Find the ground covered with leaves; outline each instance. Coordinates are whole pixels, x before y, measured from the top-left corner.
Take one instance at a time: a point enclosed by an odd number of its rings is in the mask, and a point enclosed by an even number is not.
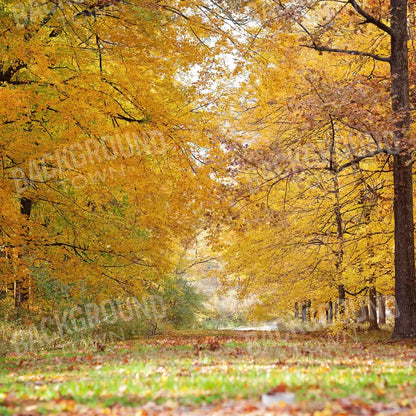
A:
[[[416,342],[412,340],[392,342],[385,336],[371,340],[345,336],[332,336],[328,334],[297,334],[262,332],[219,331],[207,333],[185,333],[118,342],[99,349],[77,347],[75,351],[59,351],[29,352],[22,356],[12,352],[0,360],[0,415],[76,414],[95,415],[205,415],[267,414],[342,415],[399,415],[416,414]],[[265,408],[261,403],[261,395],[277,387],[282,390],[294,392],[296,396],[295,404],[276,403],[274,407]]]

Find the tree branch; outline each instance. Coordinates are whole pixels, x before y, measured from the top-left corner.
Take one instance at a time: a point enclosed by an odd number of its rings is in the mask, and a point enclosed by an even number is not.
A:
[[[369,288],[367,287],[369,286],[365,286],[365,287],[357,292],[353,293],[348,291],[345,289],[345,293],[346,293],[352,296],[356,296],[360,294]]]
[[[378,149],[363,155],[357,156],[355,157],[351,160],[338,167],[335,166],[332,170],[335,172],[339,172],[351,166],[356,165],[363,160],[366,159],[373,157],[379,154],[396,155],[399,153],[395,151],[390,149]]]
[[[362,16],[366,19],[366,23],[370,23],[392,36],[392,31],[390,27],[386,25],[376,18],[364,10],[357,4],[356,0],[348,0],[348,3],[352,5],[352,6],[356,11],[356,12]]]
[[[354,50],[349,50],[333,48],[330,48],[313,44],[315,45],[301,45],[301,46],[316,50],[320,52],[345,53],[344,54],[363,56],[365,57],[369,57],[376,60],[384,62],[390,62],[390,57],[383,57],[375,54]]]
[[[113,118],[115,118],[126,121],[131,122],[144,123],[149,120],[146,119],[139,119],[132,117],[128,117],[123,115],[119,113]]]
[[[108,7],[111,7],[119,4],[121,0],[98,0],[97,2],[89,6],[83,10],[77,13],[74,17],[77,18],[81,16],[96,16],[98,11],[99,11]]]

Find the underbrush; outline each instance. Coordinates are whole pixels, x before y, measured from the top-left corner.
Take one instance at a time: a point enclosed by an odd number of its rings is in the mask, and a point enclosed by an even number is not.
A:
[[[168,326],[162,321],[158,322],[154,319],[122,319],[117,315],[106,315],[104,319],[92,321],[81,315],[68,317],[68,310],[63,310],[51,315],[37,311],[22,310],[18,311],[3,302],[0,306],[0,357],[9,354],[20,356],[30,353],[53,350],[75,351],[85,348],[91,350],[104,351],[107,345],[114,342],[130,340],[142,336],[148,336],[164,332]]]

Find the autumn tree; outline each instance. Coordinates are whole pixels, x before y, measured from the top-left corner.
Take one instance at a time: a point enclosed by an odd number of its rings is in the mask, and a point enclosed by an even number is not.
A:
[[[263,3],[256,8],[249,4],[241,7],[237,16],[249,16],[246,22],[234,19],[234,23],[245,26],[248,39],[244,54],[252,71],[240,85],[241,97],[233,110],[238,123],[245,126],[245,131],[229,148],[241,149],[240,156],[243,165],[253,168],[247,175],[260,177],[257,183],[245,187],[247,172],[237,179],[253,197],[253,206],[272,201],[272,192],[286,179],[289,183],[315,175],[317,171],[349,175],[358,170],[374,178],[380,173],[380,184],[374,184],[376,190],[381,183],[389,196],[390,184],[394,187],[393,207],[395,222],[395,284],[397,307],[394,336],[412,336],[414,332],[414,281],[412,200],[410,155],[412,150],[408,83],[406,4],[392,4],[392,9],[370,2],[362,6],[351,2],[309,2],[289,3],[279,2]],[[361,251],[370,258],[374,270],[374,259],[383,259],[382,268],[389,259],[389,252],[377,254],[368,249]],[[379,212],[388,213],[389,197],[377,198]],[[386,218],[385,227],[378,232],[388,240],[390,232],[389,218]],[[375,244],[382,248],[380,240],[370,244],[363,234],[360,240],[367,247]],[[362,220],[359,229],[368,231],[376,223],[366,226]],[[357,175],[350,186],[356,187],[360,182]],[[391,179],[389,162],[392,158],[394,171]],[[335,148],[338,153],[338,160],[334,161],[332,157]],[[358,208],[363,213],[369,208],[362,204]],[[367,271],[370,279],[375,271]]]
[[[370,2],[361,7],[355,0],[344,3],[341,7],[351,9],[356,13],[354,24],[358,32],[358,25],[374,26],[381,32],[390,38],[390,56],[384,56],[358,48],[353,50],[336,47],[328,24],[324,24],[319,34],[315,31],[308,33],[310,40],[307,46],[320,52],[337,53],[343,53],[369,57],[376,61],[386,62],[391,66],[389,70],[391,102],[392,110],[389,117],[394,123],[393,137],[390,146],[381,150],[393,155],[394,200],[393,206],[395,225],[395,293],[397,305],[397,311],[393,336],[399,337],[416,335],[416,296],[414,239],[412,168],[412,155],[413,148],[410,133],[411,124],[409,91],[408,34],[408,22],[409,18],[407,1],[399,0],[392,0],[389,8]],[[343,10],[339,8],[334,10],[335,14],[330,14],[330,18],[342,23],[342,17],[337,19],[337,15],[342,15]],[[390,19],[390,26],[383,22]],[[376,36],[381,37],[378,32]]]
[[[108,1],[103,2],[75,1],[25,2],[9,1],[2,5],[0,17],[1,30],[0,97],[2,175],[1,180],[0,237],[3,256],[1,264],[3,289],[15,287],[18,308],[27,302],[29,288],[35,292],[34,276],[46,274],[72,286],[74,298],[86,293],[94,297],[104,297],[119,293],[143,294],[174,271],[182,239],[199,230],[206,193],[214,192],[209,161],[217,150],[210,134],[211,124],[203,111],[195,111],[194,87],[183,82],[196,61],[201,61],[199,42],[181,19],[166,6],[155,3]]]

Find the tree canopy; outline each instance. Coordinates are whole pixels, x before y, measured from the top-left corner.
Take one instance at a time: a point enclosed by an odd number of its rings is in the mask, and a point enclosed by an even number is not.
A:
[[[72,298],[116,296],[120,293],[141,295],[171,284],[184,250],[196,242],[200,233],[225,264],[221,272],[227,285],[238,286],[241,296],[249,295],[257,297],[256,313],[263,317],[291,311],[295,302],[312,301],[322,306],[338,296],[340,290],[396,295],[395,336],[416,336],[416,302],[413,205],[413,172],[414,124],[410,115],[414,105],[415,71],[413,45],[414,5],[403,0],[392,0],[390,4],[367,1],[221,1],[57,1],[6,1],[0,10],[1,38],[0,82],[1,154],[2,161],[0,223],[1,277],[4,290],[13,291],[16,307],[43,302],[35,294],[41,280],[47,278],[68,286]]]

